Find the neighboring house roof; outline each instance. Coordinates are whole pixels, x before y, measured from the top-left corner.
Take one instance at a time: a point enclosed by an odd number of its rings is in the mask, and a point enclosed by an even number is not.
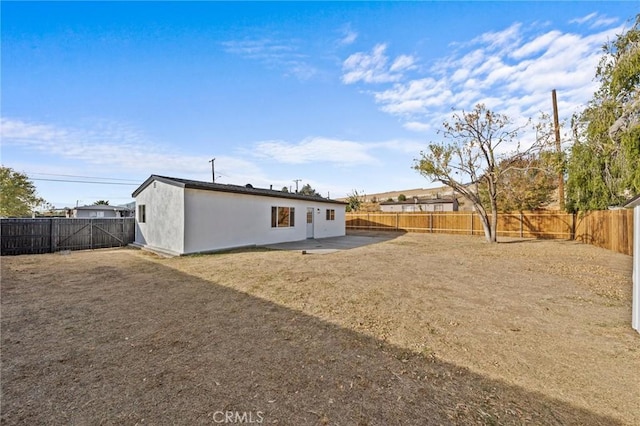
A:
[[[340,201],[324,198],[320,196],[311,196],[294,193],[290,193],[269,189],[255,188],[250,185],[244,186],[213,183],[177,178],[154,175],[151,175],[144,183],[133,192],[132,196],[135,197],[154,181],[157,181],[184,188],[221,192],[244,194],[250,195],[294,199],[345,205],[348,203]]]
[[[441,198],[435,199],[429,198],[431,199],[408,199],[405,201],[387,201],[378,203],[381,205],[403,205],[424,204],[443,204],[454,203],[454,199],[450,198]]]
[[[623,207],[627,208],[631,208],[635,207],[640,206],[640,194],[638,194],[638,195],[629,200]]]
[[[75,207],[72,209],[79,210],[108,210],[113,211],[111,210],[120,211],[126,211],[133,210],[125,206],[115,206],[107,205],[101,204],[103,205],[92,205]]]

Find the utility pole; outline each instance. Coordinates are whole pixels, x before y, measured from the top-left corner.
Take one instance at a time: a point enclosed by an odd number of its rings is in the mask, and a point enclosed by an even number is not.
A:
[[[208,161],[211,163],[212,167],[212,180],[214,184],[215,182],[215,170],[214,165],[215,161],[215,157]]]
[[[296,184],[296,191],[294,192],[298,193],[298,183],[303,179],[295,179],[293,180]]]
[[[556,149],[559,159],[562,153],[560,137],[560,127],[559,123],[557,101],[556,91],[554,88],[552,91],[552,97],[554,120],[555,135],[556,145]],[[559,207],[561,211],[565,210],[564,182],[564,176],[563,167],[561,167],[558,173],[558,191]]]

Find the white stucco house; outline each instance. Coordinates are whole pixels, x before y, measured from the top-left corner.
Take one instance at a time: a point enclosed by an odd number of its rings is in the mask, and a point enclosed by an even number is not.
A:
[[[414,197],[403,201],[387,201],[379,203],[381,212],[390,212],[394,213],[407,212],[429,212],[458,211],[458,200],[452,197],[434,198],[426,198]]]
[[[130,217],[133,215],[133,211],[130,207],[124,206],[96,205],[89,205],[87,206],[82,206],[76,207],[67,211],[66,216],[74,218],[117,218]]]
[[[132,194],[136,201],[136,226],[135,245],[173,255],[177,255],[217,251],[240,247],[256,246],[315,238],[321,238],[345,235],[345,213],[346,203],[316,196],[309,196],[269,189],[254,188],[250,185],[242,186],[197,181],[152,175]]]
[[[640,194],[629,201],[625,206],[627,208],[634,208],[634,224],[633,247],[633,270],[632,309],[632,327],[640,333]]]

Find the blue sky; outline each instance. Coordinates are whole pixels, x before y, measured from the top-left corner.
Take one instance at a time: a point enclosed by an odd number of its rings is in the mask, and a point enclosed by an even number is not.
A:
[[[130,193],[152,173],[207,181],[211,179],[211,158],[215,157],[216,182],[279,188],[308,183],[325,196],[343,197],[353,190],[368,193],[433,186],[410,167],[423,148],[438,138],[436,131],[453,109],[471,109],[478,101],[515,119],[537,117],[540,111],[551,113],[551,89],[557,89],[561,119],[582,108],[598,86],[593,77],[603,44],[628,28],[638,9],[638,2],[585,2],[219,3],[119,2],[105,3],[1,2],[2,83],[2,164],[30,175],[41,196],[58,207],[88,204],[103,198],[115,205],[131,201]]]

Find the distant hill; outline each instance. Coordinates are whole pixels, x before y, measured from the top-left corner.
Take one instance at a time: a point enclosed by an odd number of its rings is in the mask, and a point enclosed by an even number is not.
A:
[[[473,206],[469,201],[458,193],[455,193],[449,186],[442,186],[433,188],[419,188],[367,194],[362,195],[361,200],[363,203],[361,210],[366,211],[377,211],[379,208],[378,203],[390,200],[397,201],[400,194],[404,194],[408,200],[414,197],[423,198],[449,198],[455,196],[459,203],[459,211],[473,211]],[[559,210],[558,195],[557,189],[552,196],[551,202],[547,205],[542,207],[543,210]],[[339,198],[338,201],[347,201],[349,198]]]
[[[471,203],[458,194],[454,194],[454,191],[449,186],[440,186],[442,187],[428,188],[418,188],[401,190],[384,192],[367,194],[362,194],[362,202],[369,204],[375,204],[389,200],[398,201],[398,197],[402,194],[408,199],[415,197],[422,198],[445,198],[456,197],[459,202],[459,210],[466,211],[471,211],[472,207]],[[339,198],[338,201],[347,201],[347,198]],[[369,210],[374,210],[376,209],[369,208]]]

